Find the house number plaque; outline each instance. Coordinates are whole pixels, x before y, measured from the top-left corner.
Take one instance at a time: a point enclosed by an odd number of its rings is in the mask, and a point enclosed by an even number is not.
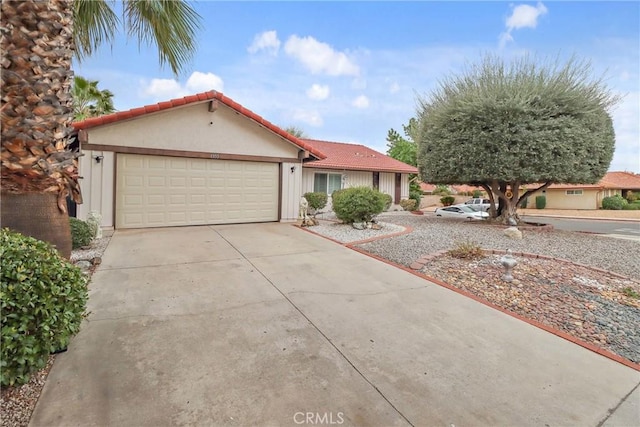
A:
[[[211,159],[218,159],[220,158],[220,154],[216,153],[211,153]]]

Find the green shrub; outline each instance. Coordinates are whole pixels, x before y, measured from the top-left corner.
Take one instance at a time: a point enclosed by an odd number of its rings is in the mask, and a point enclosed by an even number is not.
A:
[[[626,199],[629,203],[633,203],[637,201],[639,198],[638,194],[633,192],[633,191],[628,190],[630,191],[627,192]]]
[[[479,190],[474,190],[472,193],[472,197],[475,198],[481,198],[482,196],[482,192]]]
[[[640,210],[640,203],[636,203],[638,202],[634,203],[630,203],[622,206],[622,210]]]
[[[442,206],[451,206],[455,201],[455,197],[453,196],[445,196],[440,198],[440,202],[444,205]]]
[[[418,191],[410,190],[409,197],[409,199],[411,199],[415,201],[416,202],[414,210],[419,208],[420,206],[421,199],[422,195],[421,191]]]
[[[546,206],[546,196],[544,195],[540,195],[535,197],[535,203],[536,209],[544,209]]]
[[[70,224],[72,240],[72,248],[75,249],[85,246],[89,245],[95,236],[95,232],[90,225],[86,222],[76,218],[70,216]]]
[[[367,222],[384,210],[386,199],[383,193],[371,188],[362,186],[364,187],[354,187],[341,190],[335,191],[332,196],[333,209],[338,219],[346,223],[363,222]]]
[[[387,211],[388,211],[392,204],[393,200],[392,196],[388,194],[384,193],[383,194],[385,201],[385,206],[384,210]]]
[[[613,195],[615,196],[607,197],[603,198],[602,203],[602,208],[606,210],[620,210],[624,208],[624,206],[628,204],[627,200],[620,195]]]
[[[400,206],[406,211],[413,211],[415,210],[417,205],[415,200],[413,199],[402,199],[400,202]]]
[[[327,194],[322,192],[309,192],[304,194],[305,199],[308,201],[309,206],[312,210],[313,215],[314,214],[320,211],[326,206],[328,198]]]
[[[65,348],[71,337],[77,333],[85,313],[87,298],[87,279],[79,269],[63,259],[50,244],[4,229],[0,233],[0,270],[1,332],[0,385],[5,386],[26,383],[32,373],[44,367],[50,353]]]

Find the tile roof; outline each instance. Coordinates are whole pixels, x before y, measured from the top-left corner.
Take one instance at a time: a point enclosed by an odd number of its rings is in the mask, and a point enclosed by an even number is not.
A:
[[[631,190],[636,189],[640,190],[640,175],[631,172],[616,171],[612,172],[607,172],[603,178],[598,182],[594,184],[565,184],[561,183],[553,184],[548,187],[550,189],[620,189]],[[529,184],[524,187],[530,188],[534,188],[542,184]]]
[[[306,162],[303,167],[345,170],[356,170],[407,173],[418,173],[417,168],[404,163],[385,155],[363,145],[306,139],[302,140],[327,156],[324,160]]]
[[[209,91],[154,104],[101,116],[86,119],[82,121],[73,123],[73,127],[77,130],[88,129],[138,117],[190,104],[199,103],[216,100],[239,113],[263,126],[273,132],[300,148],[308,151],[317,158],[324,159],[326,156],[314,147],[301,140],[249,110],[217,91]]]
[[[640,189],[640,174],[635,174],[631,172],[617,171],[609,172],[604,176],[600,182],[605,188],[626,189]]]

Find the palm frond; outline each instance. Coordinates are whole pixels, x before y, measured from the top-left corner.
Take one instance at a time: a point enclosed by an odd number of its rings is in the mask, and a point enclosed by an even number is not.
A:
[[[74,0],[73,4],[74,10],[74,27],[73,31],[76,48],[76,56],[80,61],[84,58],[93,54],[98,47],[104,43],[112,43],[115,37],[116,30],[119,25],[119,20],[112,7],[113,2],[104,0]]]

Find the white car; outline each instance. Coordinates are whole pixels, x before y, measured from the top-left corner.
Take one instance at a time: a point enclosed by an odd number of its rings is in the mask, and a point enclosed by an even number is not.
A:
[[[483,220],[489,218],[489,213],[482,211],[477,211],[468,206],[463,204],[464,205],[455,205],[441,208],[437,208],[435,211],[436,216],[464,219],[475,220]]]

